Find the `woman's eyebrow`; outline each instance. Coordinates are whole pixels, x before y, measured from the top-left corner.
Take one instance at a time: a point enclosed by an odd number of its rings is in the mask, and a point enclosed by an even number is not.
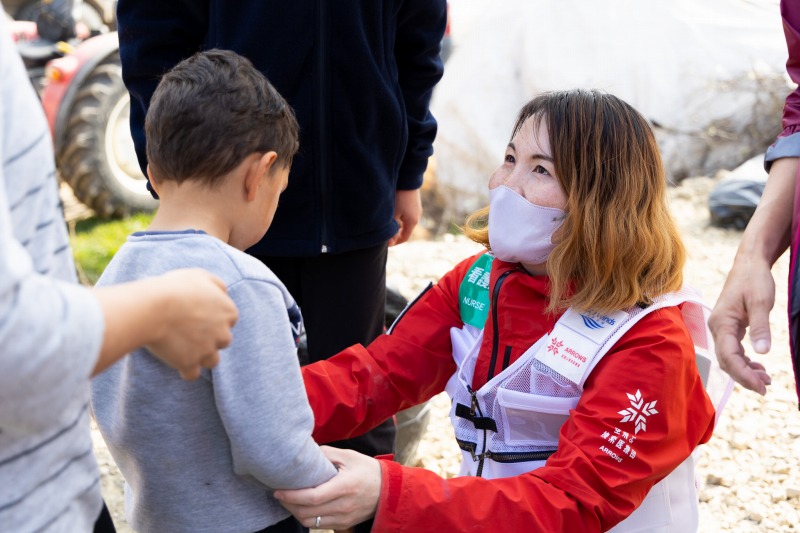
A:
[[[548,155],[539,153],[535,153],[531,155],[531,159],[540,159],[548,161],[552,163],[554,162],[552,157]],[[508,143],[507,147],[516,152],[516,147],[513,141]]]

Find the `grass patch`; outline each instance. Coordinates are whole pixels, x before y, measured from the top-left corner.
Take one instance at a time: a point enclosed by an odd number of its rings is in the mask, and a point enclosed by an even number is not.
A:
[[[113,256],[131,233],[143,230],[150,224],[154,214],[139,213],[125,219],[108,221],[94,217],[79,221],[70,225],[70,242],[78,271],[81,281],[86,284],[94,285]]]

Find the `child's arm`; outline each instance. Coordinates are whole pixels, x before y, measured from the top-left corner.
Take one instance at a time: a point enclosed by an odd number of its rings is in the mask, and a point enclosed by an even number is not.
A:
[[[240,319],[234,330],[234,339],[211,376],[218,411],[230,440],[234,471],[240,476],[251,476],[270,488],[295,488],[316,486],[337,474],[334,466],[327,460],[311,437],[313,419],[301,377],[296,348],[283,295],[277,286],[267,281],[244,280],[229,287],[229,292],[239,309]]]

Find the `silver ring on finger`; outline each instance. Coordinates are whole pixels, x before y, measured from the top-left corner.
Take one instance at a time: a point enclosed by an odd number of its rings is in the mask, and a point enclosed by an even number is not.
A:
[[[321,516],[317,516],[315,522],[315,529],[319,529],[320,528],[321,520]]]

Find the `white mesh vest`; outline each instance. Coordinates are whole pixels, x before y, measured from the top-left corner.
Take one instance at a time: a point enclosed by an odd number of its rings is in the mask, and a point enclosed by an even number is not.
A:
[[[515,476],[542,466],[557,447],[559,431],[582,394],[584,384],[592,370],[621,337],[641,318],[658,309],[683,303],[682,314],[698,351],[699,369],[705,381],[712,362],[709,357],[711,340],[706,325],[706,308],[693,291],[686,289],[660,297],[645,309],[638,307],[608,315],[567,310],[548,335],[540,339],[515,362],[476,391],[472,391],[473,374],[484,331],[468,323],[460,329],[451,329],[453,356],[458,368],[445,387],[452,400],[450,416],[462,454],[461,475],[481,476],[488,479]],[[651,531],[656,532],[689,532],[697,530],[698,516],[693,458],[689,458],[653,488],[638,509],[610,531],[617,532]],[[490,255],[488,261],[476,262],[487,274],[491,263]],[[480,281],[480,276],[468,275],[474,281]]]

